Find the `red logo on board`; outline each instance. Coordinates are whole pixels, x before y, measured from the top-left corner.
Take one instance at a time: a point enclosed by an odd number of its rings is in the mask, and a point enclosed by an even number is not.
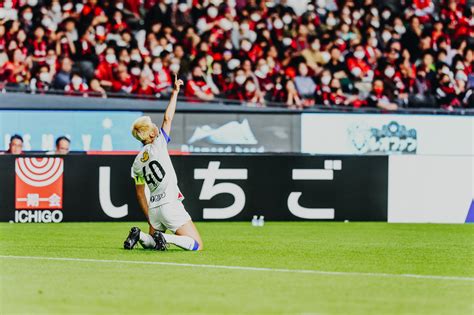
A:
[[[15,183],[16,187],[15,192],[15,209],[62,209],[63,197],[63,172],[64,164],[62,158],[25,158],[16,158],[15,169],[16,174]]]

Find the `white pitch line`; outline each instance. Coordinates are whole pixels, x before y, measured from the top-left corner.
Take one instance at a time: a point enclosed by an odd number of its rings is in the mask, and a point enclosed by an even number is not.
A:
[[[311,274],[322,275],[353,276],[376,277],[401,278],[411,278],[422,279],[443,280],[466,281],[474,281],[474,277],[447,276],[429,275],[405,274],[372,273],[358,272],[347,272],[327,271],[315,270],[293,269],[272,268],[258,267],[234,266],[201,264],[179,263],[169,262],[147,261],[118,260],[96,259],[77,258],[55,257],[27,256],[0,255],[0,258],[5,259],[21,259],[38,260],[61,261],[83,262],[102,263],[138,264],[141,265],[162,265],[167,266],[190,267],[216,269],[238,270],[253,271],[261,271],[287,273]]]

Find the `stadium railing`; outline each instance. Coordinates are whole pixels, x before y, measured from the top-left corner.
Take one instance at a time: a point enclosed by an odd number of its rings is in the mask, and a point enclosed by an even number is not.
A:
[[[87,92],[87,98],[80,92],[66,94],[61,90],[33,90],[22,88],[4,87],[0,91],[0,109],[51,109],[62,110],[66,109],[75,110],[132,110],[163,111],[168,102],[165,97],[161,97],[108,92],[105,98],[99,93]],[[182,104],[177,110],[183,112],[218,112],[222,111],[241,112],[301,112],[372,113],[386,113],[387,111],[367,107],[355,108],[351,106],[327,106],[318,104],[306,109],[289,109],[284,103],[272,102],[267,102],[265,107],[254,104],[231,99],[217,98],[212,101],[203,101],[196,98],[180,96],[179,100]],[[401,108],[391,113],[404,114],[431,114],[454,115],[474,115],[474,108],[457,108],[450,110],[439,108]],[[40,96],[42,101],[38,102]]]

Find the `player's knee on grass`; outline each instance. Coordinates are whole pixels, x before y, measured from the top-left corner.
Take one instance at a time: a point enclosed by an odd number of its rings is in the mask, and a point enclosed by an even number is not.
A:
[[[193,250],[202,250],[204,248],[202,239],[201,239],[200,235],[192,221],[189,221],[183,225],[176,230],[175,234],[179,236],[186,236],[192,239],[197,243],[198,247],[195,249],[193,247]]]

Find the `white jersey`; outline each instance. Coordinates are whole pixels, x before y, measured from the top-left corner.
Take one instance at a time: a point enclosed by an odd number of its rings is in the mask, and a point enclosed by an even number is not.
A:
[[[153,143],[145,145],[134,160],[131,171],[131,175],[135,180],[135,184],[147,184],[150,192],[149,208],[154,208],[167,203],[184,199],[178,187],[177,177],[168,152],[167,143],[171,140],[161,127],[159,135],[156,138]]]

